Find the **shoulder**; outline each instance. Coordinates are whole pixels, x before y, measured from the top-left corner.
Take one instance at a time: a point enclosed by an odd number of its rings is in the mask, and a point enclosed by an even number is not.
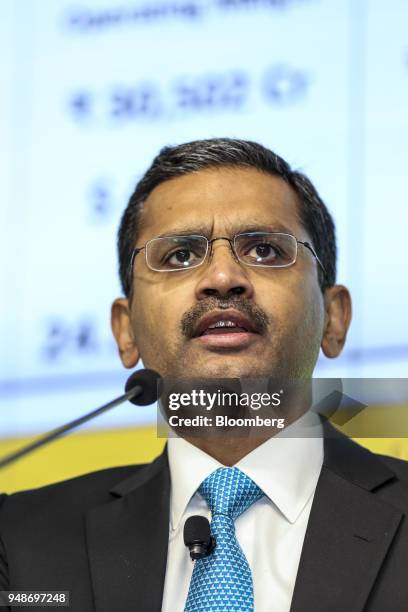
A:
[[[395,508],[403,512],[403,514],[408,515],[408,461],[385,455],[372,453],[378,464],[383,466],[391,475],[382,485],[374,488],[372,492],[377,498],[389,504]]]
[[[111,498],[109,491],[119,483],[142,470],[149,464],[141,464],[104,469],[38,488],[10,494],[0,494],[0,530],[9,523],[16,523],[29,512],[32,517],[38,514],[44,515],[44,508],[53,509],[59,508],[61,513],[68,509],[71,513],[76,511],[81,512],[94,505],[106,502]]]
[[[408,461],[390,456],[380,454],[376,454],[377,459],[379,460],[394,472],[399,481],[407,486],[408,486]]]
[[[335,474],[344,480],[359,487],[377,499],[390,505],[408,515],[408,462],[394,457],[375,453],[360,443],[334,428],[330,423],[324,422],[323,426],[324,432],[324,452],[323,467],[327,471]]]

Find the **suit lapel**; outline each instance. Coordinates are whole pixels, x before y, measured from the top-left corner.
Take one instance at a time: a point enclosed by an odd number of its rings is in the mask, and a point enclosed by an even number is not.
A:
[[[95,601],[96,612],[128,612],[131,608],[148,612],[160,612],[163,592],[166,566],[169,526],[170,481],[167,457],[167,448],[153,463],[142,468],[133,476],[116,486],[111,492],[115,497],[114,501],[91,510],[87,517],[87,542]]]
[[[362,612],[368,597],[402,517],[402,513],[375,496],[372,492],[394,478],[394,474],[371,453],[336,431],[330,425],[325,425],[324,462],[316,490],[303,547],[290,612],[345,612]]]
[[[373,585],[402,518],[402,513],[378,498],[373,492],[394,478],[394,474],[370,452],[359,446],[329,426],[325,424],[324,461],[314,498],[301,556],[290,612],[362,612]],[[113,501],[90,511],[87,517],[87,540],[96,612],[127,612],[132,608],[146,612],[160,612],[162,600],[166,567],[169,527],[170,481],[166,449],[153,463],[142,468],[133,476],[112,489]]]

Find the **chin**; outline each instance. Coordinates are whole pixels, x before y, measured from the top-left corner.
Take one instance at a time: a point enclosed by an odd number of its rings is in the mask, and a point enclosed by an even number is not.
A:
[[[258,364],[236,364],[229,362],[229,364],[225,358],[225,361],[219,363],[209,364],[198,369],[197,374],[191,374],[191,377],[204,378],[246,378],[250,377],[255,378],[269,377],[274,370],[273,367],[266,369]]]

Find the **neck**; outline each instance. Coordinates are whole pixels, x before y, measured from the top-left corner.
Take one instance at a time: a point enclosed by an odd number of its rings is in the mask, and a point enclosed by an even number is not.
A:
[[[272,430],[266,434],[257,436],[238,437],[234,435],[228,438],[214,437],[197,437],[184,436],[186,440],[221,463],[226,466],[232,466],[256,448],[278,433],[278,430]],[[293,412],[285,419],[285,429],[304,415],[308,409],[304,409],[301,411]]]
[[[265,436],[261,438],[256,437],[246,438],[240,438],[236,437],[230,438],[222,438],[211,439],[192,437],[185,437],[186,440],[201,450],[214,458],[222,464],[226,466],[233,466],[241,459],[272,436]]]
[[[247,431],[247,435],[240,437],[234,432],[228,437],[220,437],[209,434],[190,436],[187,431],[183,436],[187,441],[215,459],[225,466],[233,466],[245,456],[278,433],[283,431],[283,429],[272,428],[267,430],[263,429],[260,433]],[[289,388],[285,403],[285,408],[284,429],[291,425],[305,414],[311,406],[311,393],[310,382],[306,380],[306,384],[294,385]],[[277,416],[281,417],[282,413],[276,415],[268,409],[263,412],[260,411],[261,416],[273,417]]]

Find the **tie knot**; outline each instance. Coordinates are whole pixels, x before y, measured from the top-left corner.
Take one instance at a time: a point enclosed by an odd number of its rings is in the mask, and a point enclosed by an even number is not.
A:
[[[234,520],[238,517],[254,503],[264,495],[263,491],[259,488],[253,480],[236,467],[229,467],[225,468],[218,468],[203,481],[198,490],[205,500],[211,511],[212,515],[217,514],[226,514]]]

